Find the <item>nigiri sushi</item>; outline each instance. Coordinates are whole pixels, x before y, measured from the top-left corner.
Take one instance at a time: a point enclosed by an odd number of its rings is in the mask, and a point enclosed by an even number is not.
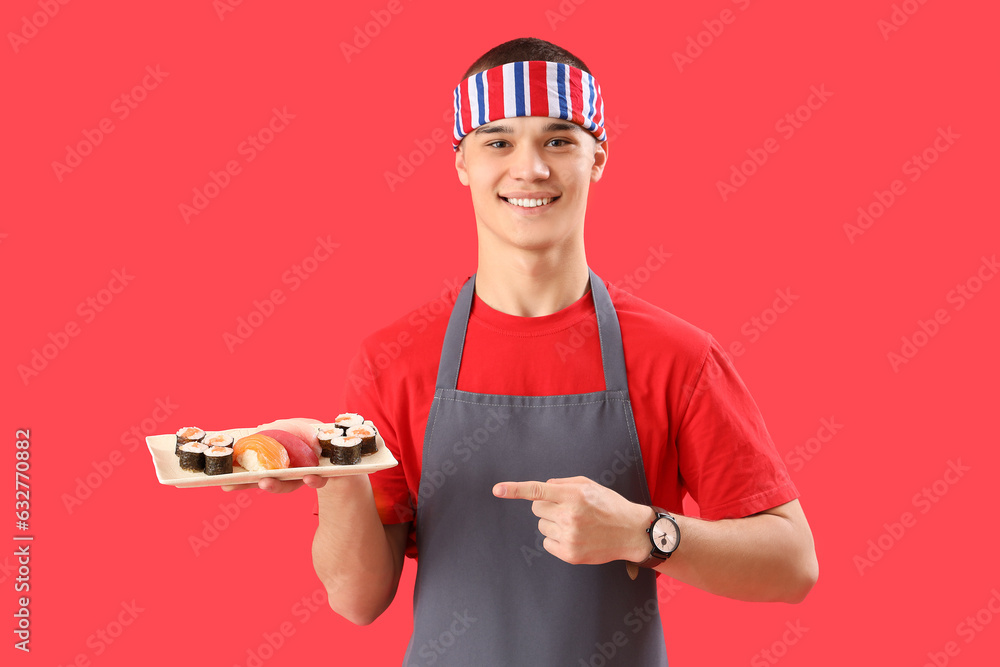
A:
[[[268,436],[257,434],[252,434],[236,441],[233,452],[234,460],[247,471],[261,471],[290,468],[290,461],[288,452],[280,442]]]
[[[309,467],[319,465],[319,456],[321,452],[320,445],[312,446],[294,434],[281,430],[266,430],[257,433],[259,435],[268,436],[278,441],[287,451],[290,462],[290,467]]]

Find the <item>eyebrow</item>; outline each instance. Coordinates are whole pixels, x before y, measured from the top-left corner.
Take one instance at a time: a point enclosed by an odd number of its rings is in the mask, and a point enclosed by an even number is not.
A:
[[[498,133],[513,134],[514,130],[510,125],[498,125],[480,126],[474,130],[473,134],[493,134]],[[558,121],[554,121],[547,124],[542,128],[542,132],[563,131],[573,131],[577,129],[582,129],[578,125],[571,123]]]

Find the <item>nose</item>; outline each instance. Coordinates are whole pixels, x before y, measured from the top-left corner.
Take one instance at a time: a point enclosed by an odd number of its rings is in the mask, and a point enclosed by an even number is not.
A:
[[[520,142],[510,156],[509,170],[512,178],[518,180],[532,181],[537,180],[543,180],[549,177],[549,168],[542,153],[536,146],[529,142]]]

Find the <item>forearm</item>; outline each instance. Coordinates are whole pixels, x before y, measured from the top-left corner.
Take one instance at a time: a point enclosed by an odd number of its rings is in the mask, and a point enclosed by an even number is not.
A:
[[[680,531],[679,547],[657,570],[678,580],[716,594],[747,601],[776,601],[801,602],[818,578],[818,568],[810,529],[798,501],[793,500],[750,517],[712,522],[675,515]],[[493,493],[498,498],[532,501],[532,512],[539,518],[538,529],[544,537],[543,546],[548,552],[570,564],[597,564],[620,560],[641,563],[649,557],[652,545],[647,532],[655,515],[650,506],[631,502],[612,490],[588,478],[579,476],[541,481],[500,482],[493,486]]]
[[[354,623],[362,625],[372,623],[388,606],[394,597],[402,567],[402,545],[392,545],[377,512],[368,475],[355,475],[329,479],[324,487],[317,490],[319,505],[319,523],[314,538],[312,550],[314,569],[328,591],[330,608]]]
[[[714,521],[674,515],[681,532],[681,540],[677,552],[655,569],[680,581],[715,594],[746,601],[780,601],[792,603],[802,602],[818,577],[818,567],[811,533],[796,500],[767,512],[744,518]],[[631,560],[640,561],[649,555],[650,544],[647,536],[644,544],[635,551]],[[639,528],[644,531],[652,517],[652,512],[647,509],[645,524]]]

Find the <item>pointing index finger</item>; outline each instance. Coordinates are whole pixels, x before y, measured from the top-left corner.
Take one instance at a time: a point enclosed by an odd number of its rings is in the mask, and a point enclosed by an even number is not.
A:
[[[510,499],[522,499],[536,501],[558,502],[561,494],[552,484],[536,481],[524,481],[522,482],[504,482],[496,484],[493,488],[493,493],[496,497]]]

